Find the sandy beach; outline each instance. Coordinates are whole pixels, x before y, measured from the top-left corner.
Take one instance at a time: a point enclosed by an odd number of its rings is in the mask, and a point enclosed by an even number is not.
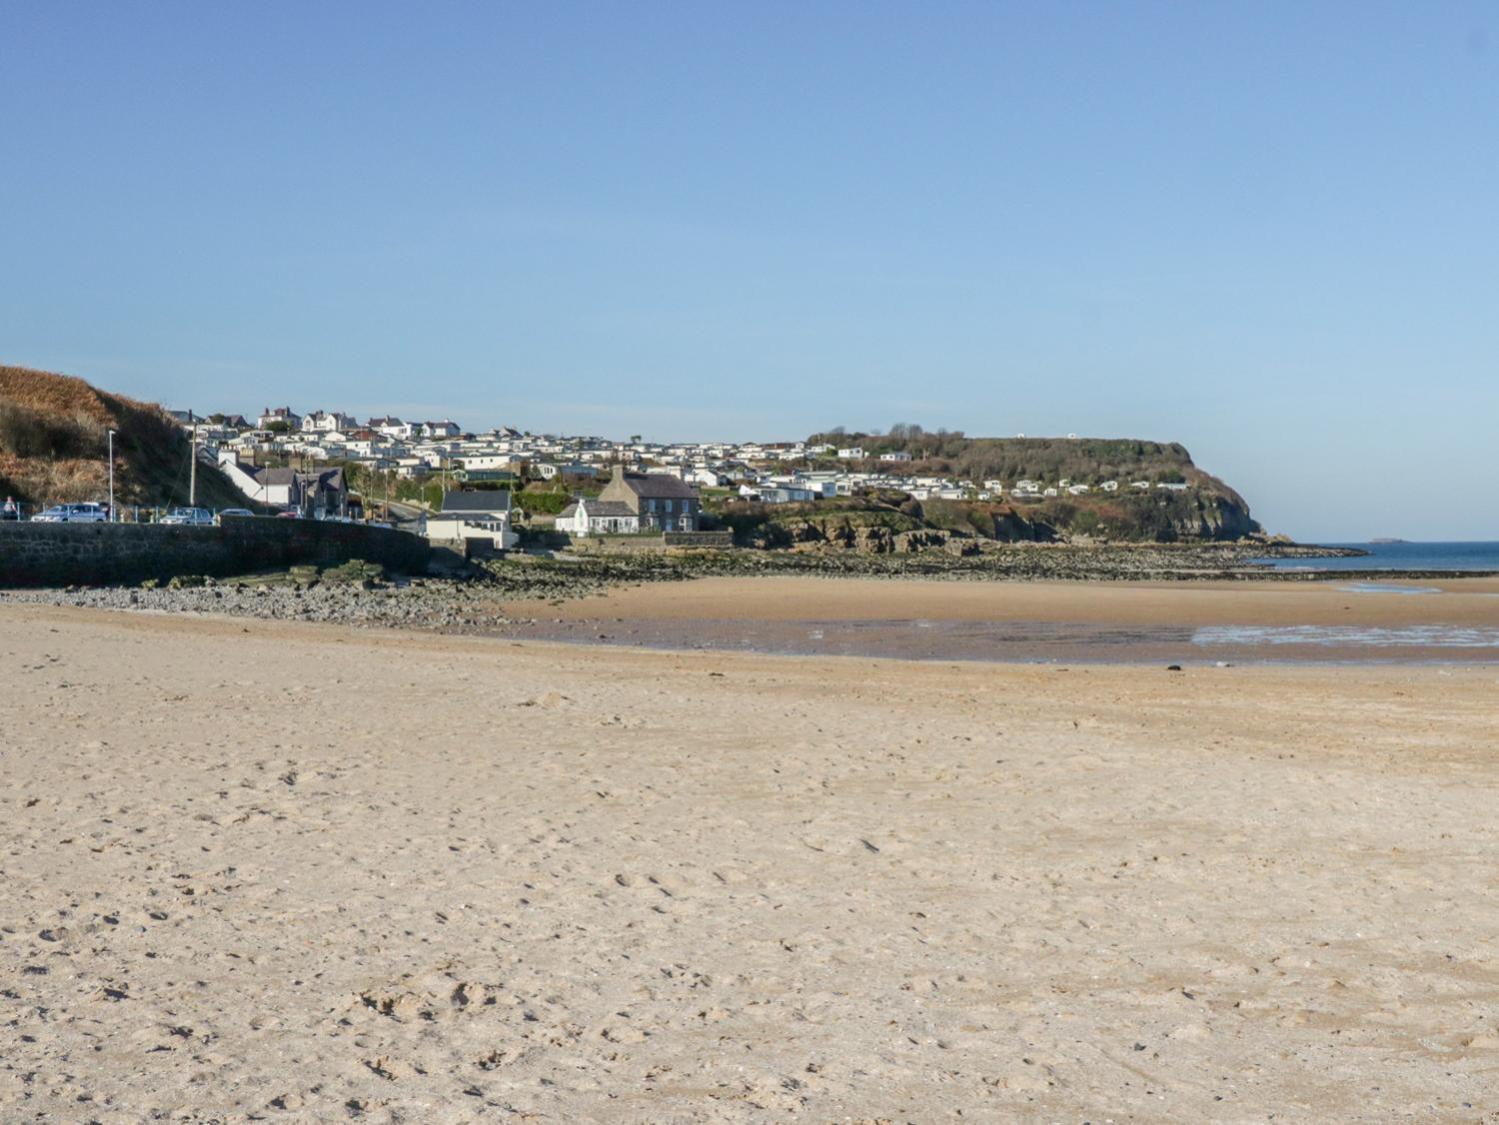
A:
[[[1480,666],[1053,666],[662,651],[11,605],[0,607],[0,843],[0,1119],[7,1121],[464,1121],[513,1115],[553,1121],[974,1120],[1072,1121],[1499,1120],[1499,722],[1499,669]],[[951,612],[971,619],[984,588],[893,583],[778,586],[731,595],[704,582],[624,591],[549,614],[760,614],[770,593],[788,616]],[[1057,614],[1228,619],[1499,611],[1490,590],[1346,602],[1325,587],[1178,591],[1078,588]],[[1033,621],[1048,591],[1008,585],[998,593]]]

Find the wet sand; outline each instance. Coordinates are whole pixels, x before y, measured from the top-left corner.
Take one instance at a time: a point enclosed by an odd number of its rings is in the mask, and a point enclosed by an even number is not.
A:
[[[567,1121],[964,1120],[1484,1120],[1499,1112],[1499,904],[1492,881],[1499,850],[1499,676],[1493,668],[1347,667],[1043,667],[632,651],[301,625],[1,606],[0,1019],[0,1120],[463,1121],[517,1114]]]
[[[526,638],[656,648],[964,661],[1195,663],[1276,661],[1345,662],[1499,662],[1499,578],[1421,581],[1261,583],[1247,582],[1145,583],[1016,583],[763,577],[638,586],[549,606],[515,602],[502,608],[506,616],[524,622],[501,631]]]

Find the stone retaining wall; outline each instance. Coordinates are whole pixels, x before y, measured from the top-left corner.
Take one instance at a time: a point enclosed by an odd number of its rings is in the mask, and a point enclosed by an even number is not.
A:
[[[663,537],[666,546],[670,548],[709,548],[726,549],[734,546],[733,532],[728,530],[721,531],[665,532]]]
[[[68,524],[0,523],[0,587],[133,584],[152,578],[163,580],[186,574],[225,577],[298,565],[333,566],[356,558],[382,565],[397,573],[420,574],[426,570],[431,551],[424,539],[404,532],[350,523],[239,517],[216,527],[176,527],[155,525],[87,523]]]
[[[575,553],[584,554],[625,554],[658,553],[664,552],[666,544],[662,535],[635,536],[627,535],[611,536],[603,535],[573,536],[569,549]]]

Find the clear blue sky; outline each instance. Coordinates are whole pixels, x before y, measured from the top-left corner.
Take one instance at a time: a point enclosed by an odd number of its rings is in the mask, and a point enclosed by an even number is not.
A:
[[[0,360],[80,374],[105,387],[204,411],[283,404],[662,439],[794,437],[837,424],[867,429],[909,420],[981,434],[1085,432],[1176,440],[1245,493],[1267,526],[1303,537],[1499,537],[1499,8],[1490,3],[544,3],[82,3],[14,0],[0,7]]]

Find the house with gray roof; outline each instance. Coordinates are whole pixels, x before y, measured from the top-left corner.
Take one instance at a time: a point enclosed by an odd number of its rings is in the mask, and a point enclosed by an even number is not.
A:
[[[272,468],[242,464],[234,450],[220,450],[217,459],[218,467],[249,500],[281,509],[298,511],[302,515],[314,518],[343,517],[348,516],[348,492],[347,481],[341,468],[307,472],[290,468]]]
[[[683,531],[692,532],[700,529],[701,504],[697,488],[675,476],[631,471],[617,465],[613,477],[600,494],[599,500],[623,504],[638,518],[639,530]]]
[[[601,498],[580,498],[564,508],[555,521],[556,529],[582,538],[592,534],[638,534],[641,529],[640,515],[626,503]]]
[[[426,514],[423,533],[429,540],[490,540],[496,549],[507,549],[518,544],[519,536],[511,530],[512,498],[510,490],[451,491],[443,494],[442,511]]]

